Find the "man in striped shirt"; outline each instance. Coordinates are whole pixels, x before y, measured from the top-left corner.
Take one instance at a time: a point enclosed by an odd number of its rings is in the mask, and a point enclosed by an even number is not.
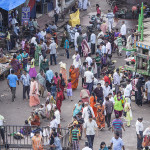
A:
[[[125,129],[123,125],[123,123],[121,119],[119,119],[119,114],[116,114],[116,120],[115,118],[112,122],[112,132],[116,133],[117,131],[119,133],[119,137],[122,138],[122,128],[125,132]]]

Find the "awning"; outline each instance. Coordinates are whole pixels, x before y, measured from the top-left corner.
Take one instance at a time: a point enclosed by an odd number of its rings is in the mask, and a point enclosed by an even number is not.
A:
[[[5,9],[3,10],[9,11],[17,7],[25,2],[27,0],[0,0],[0,8]]]

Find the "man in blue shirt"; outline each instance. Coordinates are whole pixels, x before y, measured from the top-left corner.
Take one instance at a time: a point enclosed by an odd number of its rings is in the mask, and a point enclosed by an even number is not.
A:
[[[27,99],[26,98],[26,92],[29,100],[30,85],[30,77],[28,73],[24,70],[22,75],[21,76],[20,80],[23,86],[23,100]]]
[[[125,150],[124,144],[122,140],[119,136],[119,134],[117,131],[115,134],[115,138],[114,136],[111,140],[111,146],[110,144],[111,150],[113,145],[113,150],[123,150],[121,149]]]
[[[11,90],[12,94],[12,101],[14,101],[16,92],[16,82],[17,80],[19,86],[19,81],[17,76],[14,74],[14,70],[11,70],[11,73],[12,74],[8,75],[7,79],[7,83]]]

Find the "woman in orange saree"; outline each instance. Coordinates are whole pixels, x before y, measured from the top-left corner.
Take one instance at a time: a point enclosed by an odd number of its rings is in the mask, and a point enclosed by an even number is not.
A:
[[[36,106],[40,104],[39,93],[37,80],[36,82],[34,77],[32,77],[30,87],[30,95],[29,106],[31,107]]]
[[[99,129],[102,130],[104,127],[105,129],[105,120],[104,109],[105,109],[103,104],[101,100],[100,103],[95,104],[95,106],[97,109],[97,113],[96,122]]]
[[[79,72],[79,68],[75,68],[74,65],[71,65],[70,69],[69,70],[69,75],[71,79],[72,87],[72,89],[76,89],[78,86],[79,78],[79,74],[80,74]]]
[[[90,105],[92,108],[94,112],[95,116],[97,116],[97,108],[95,106],[97,99],[97,98],[93,92],[90,98]]]
[[[32,141],[32,146],[33,150],[45,150],[43,148],[43,144],[42,137],[38,131],[37,133],[36,131],[35,136],[33,136]]]

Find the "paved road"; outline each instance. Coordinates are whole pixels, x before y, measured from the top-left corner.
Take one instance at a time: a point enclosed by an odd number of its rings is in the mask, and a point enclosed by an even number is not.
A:
[[[34,109],[29,107],[29,102],[27,101],[23,101],[22,96],[22,87],[21,85],[17,86],[16,100],[15,102],[11,102],[11,94],[9,88],[8,88],[6,80],[3,81],[0,81],[0,114],[2,114],[6,119],[6,124],[10,125],[23,125],[25,120],[29,117],[30,113],[30,112]],[[136,148],[136,141],[135,124],[136,120],[139,116],[143,116],[144,118],[144,127],[146,128],[150,124],[149,120],[149,116],[150,112],[149,105],[145,105],[141,107],[136,106],[134,102],[132,102],[133,117],[133,121],[131,122],[131,126],[130,128],[126,128],[126,130],[123,134],[123,140],[125,144],[126,150],[135,150]],[[66,127],[71,121],[72,117],[72,109],[75,103],[80,99],[79,94],[81,89],[81,79],[80,79],[78,88],[73,93],[73,99],[74,101],[72,102],[68,100],[63,101],[62,110],[61,116],[65,119],[61,122],[62,126],[62,127]],[[113,133],[106,128],[102,131],[99,131],[98,134],[95,139],[94,144],[94,150],[99,149],[99,146],[102,141],[104,141],[108,144],[110,143],[110,139],[113,137]],[[86,18],[88,18],[86,15],[92,12],[95,12],[95,4],[99,2],[100,5],[103,12],[106,13],[109,8],[110,7],[106,4],[105,0],[95,0],[91,1],[91,7],[88,11],[87,13],[83,12],[81,16],[85,16],[81,18],[82,22],[80,23],[85,25],[89,23],[88,22]],[[117,58],[116,54],[114,54],[113,57],[114,60],[117,60],[116,67],[117,67],[121,66],[125,64],[124,57],[125,59],[125,54],[123,54],[123,57]],[[66,63],[67,65],[67,70],[68,72],[70,66],[72,63],[72,59],[67,60],[65,56],[59,56],[57,60],[58,62],[62,61]],[[59,65],[55,66],[50,66],[50,70],[51,69],[55,72],[59,72]],[[127,24],[128,27],[134,26],[133,20],[129,20]],[[80,145],[82,149],[84,143],[86,139],[84,137],[80,142]],[[46,120],[42,120],[42,125],[44,126],[49,124]],[[66,51],[60,48],[59,53],[62,54]],[[73,55],[75,49],[71,49],[71,55]],[[41,103],[45,103],[45,99],[41,99]],[[82,58],[82,62],[84,61]],[[46,96],[46,91],[45,94]]]

